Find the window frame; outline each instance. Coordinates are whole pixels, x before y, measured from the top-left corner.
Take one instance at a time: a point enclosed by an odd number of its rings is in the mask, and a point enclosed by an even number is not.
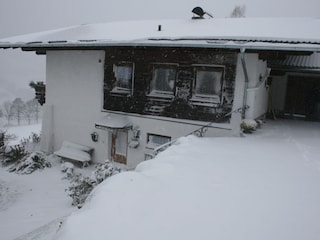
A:
[[[221,103],[222,95],[223,84],[225,77],[225,66],[221,65],[192,65],[193,67],[193,74],[192,95],[191,99],[190,99],[194,105],[207,106],[216,106]],[[197,93],[197,75],[198,71],[202,71],[214,72],[218,72],[222,74],[221,75],[219,85],[219,90],[218,94],[215,93],[211,94],[207,94]]]
[[[123,61],[121,62],[113,63],[112,67],[113,79],[113,87],[111,91],[111,93],[122,95],[133,95],[134,84],[134,80],[135,66],[134,62],[131,62]],[[115,68],[118,67],[127,67],[126,66],[131,67],[131,81],[130,88],[126,88],[118,86],[117,83],[118,82],[117,79],[115,72]]]
[[[152,63],[152,76],[149,85],[149,92],[148,97],[152,97],[167,98],[171,99],[174,98],[176,90],[176,83],[178,74],[178,70],[179,64],[175,63]],[[175,71],[175,75],[172,91],[166,91],[154,89],[155,88],[151,85],[154,85],[156,80],[155,75],[156,69],[174,69]]]
[[[168,143],[172,140],[172,137],[170,136],[158,135],[160,134],[147,133],[146,142],[146,147],[150,149],[156,149],[158,147]],[[159,144],[155,142],[151,141],[151,137],[156,137],[165,138],[169,141],[164,142],[166,143],[160,144]]]

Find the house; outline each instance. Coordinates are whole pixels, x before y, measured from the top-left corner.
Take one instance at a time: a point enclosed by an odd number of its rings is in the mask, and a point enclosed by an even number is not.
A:
[[[93,149],[92,160],[96,162],[102,162],[107,159],[124,164],[129,168],[133,168],[140,162],[153,156],[158,147],[167,144],[182,136],[194,133],[210,137],[229,136],[237,136],[241,133],[240,125],[243,119],[263,119],[269,111],[273,116],[302,117],[310,114],[319,120],[320,100],[315,97],[308,99],[307,94],[311,87],[319,87],[320,78],[319,71],[320,32],[313,29],[320,29],[320,19],[302,18],[241,18],[207,19],[195,18],[187,20],[158,20],[89,24],[4,39],[0,39],[0,48],[17,48],[46,55],[46,84],[45,109],[42,131],[42,149],[48,153],[58,151],[66,141]],[[311,110],[306,108],[306,103],[312,106]],[[300,103],[294,102],[299,99]]]

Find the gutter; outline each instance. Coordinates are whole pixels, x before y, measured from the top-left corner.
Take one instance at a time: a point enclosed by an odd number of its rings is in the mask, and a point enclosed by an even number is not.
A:
[[[72,49],[100,48],[117,46],[122,47],[150,47],[154,46],[163,47],[192,47],[227,49],[235,50],[242,49],[252,51],[270,51],[271,49],[274,51],[283,51],[306,52],[320,52],[320,43],[281,43],[263,42],[261,45],[261,42],[240,42],[229,40],[224,41],[211,39],[187,39],[167,39],[163,40],[157,39],[141,39],[130,41],[94,40],[88,40],[66,41],[68,40],[56,41],[16,42],[14,43],[8,42],[2,42],[0,39],[0,49],[13,48],[20,48],[26,51],[34,51],[42,49],[63,49],[67,48]]]
[[[246,48],[241,48],[240,51],[240,56],[243,70],[245,79],[244,95],[243,97],[242,114],[243,119],[245,116],[245,112],[248,107],[246,104],[247,100],[247,94],[249,79],[247,68],[246,62],[245,59],[245,54]]]

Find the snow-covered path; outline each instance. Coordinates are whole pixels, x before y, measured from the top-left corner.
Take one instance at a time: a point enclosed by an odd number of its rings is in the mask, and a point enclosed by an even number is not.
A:
[[[30,175],[19,175],[14,173],[10,173],[4,168],[0,167],[0,240],[10,240],[14,239],[54,220],[60,217],[67,215],[76,209],[71,206],[71,200],[65,191],[68,185],[68,181],[62,179],[63,176],[58,165],[34,173]]]

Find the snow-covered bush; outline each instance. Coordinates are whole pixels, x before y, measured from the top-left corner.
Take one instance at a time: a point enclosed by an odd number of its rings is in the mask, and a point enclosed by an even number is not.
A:
[[[25,150],[25,146],[21,144],[17,144],[19,145],[9,146],[11,147],[6,147],[4,150],[2,161],[2,165],[5,166],[7,166],[11,164],[14,164],[25,157],[29,153]]]
[[[113,163],[107,160],[105,163],[100,164],[96,165],[96,169],[93,173],[92,179],[93,178],[98,183],[100,183],[107,178],[111,176],[121,172],[122,170],[119,168],[115,167]]]
[[[38,149],[40,141],[40,135],[35,133],[33,133],[27,138],[25,138],[21,140],[19,144],[11,146],[10,147],[8,143],[16,137],[13,135],[4,135],[4,145],[2,146],[2,150],[3,152],[1,162],[3,166],[6,166],[14,164],[14,166],[10,168],[12,171],[16,171],[12,169],[15,169],[23,166],[19,166],[22,165],[26,165],[24,164],[31,165],[29,164],[34,165],[29,169],[36,168],[38,163],[37,164],[38,159],[37,159],[40,155],[40,153],[35,151]],[[33,163],[30,159],[28,163],[28,161],[26,160],[30,158],[34,158]],[[40,159],[40,163],[42,161],[41,157]],[[36,154],[32,154],[32,152],[35,152],[35,153]],[[38,167],[41,168],[41,166]]]
[[[71,185],[68,189],[68,195],[73,199],[72,204],[74,206],[78,206],[80,209],[88,196],[93,189],[96,185],[96,182],[92,179],[88,177],[85,177],[80,174],[76,174],[78,175],[74,175],[71,181]]]
[[[21,159],[12,166],[9,169],[10,172],[15,172],[21,174],[29,174],[33,172],[38,169],[43,169],[47,167],[51,167],[51,163],[50,162],[46,160],[46,156],[44,153],[40,152],[35,152]]]
[[[40,135],[36,133],[31,133],[31,135],[27,138],[22,139],[20,144],[24,145],[27,151],[30,152],[36,151],[40,149],[39,148],[40,144],[39,145],[41,138],[40,140]]]
[[[66,177],[67,179],[71,179],[73,177],[74,173],[74,164],[73,164],[69,162],[63,162],[61,165],[61,171],[64,173],[66,173]]]
[[[94,188],[96,186],[104,180],[109,177],[121,172],[122,170],[119,168],[115,167],[113,163],[107,160],[105,163],[96,165],[96,170],[92,173],[91,177],[86,177],[80,174],[75,174],[71,180],[71,185],[67,190],[69,196],[73,199],[72,204],[73,205],[79,207],[80,209],[91,192]]]
[[[6,159],[5,153],[12,151],[10,150],[13,150],[8,147],[8,142],[17,138],[15,135],[11,134],[6,134],[8,133],[4,130],[0,129],[0,153],[1,161],[2,165],[7,166],[6,162],[7,160],[9,165],[11,160],[15,161],[13,160],[15,159]],[[11,154],[15,155],[13,153],[13,152]]]
[[[243,132],[244,133],[251,133],[256,130],[257,126],[258,128],[258,124],[255,120],[251,119],[244,119],[241,124],[242,125],[240,125]]]

